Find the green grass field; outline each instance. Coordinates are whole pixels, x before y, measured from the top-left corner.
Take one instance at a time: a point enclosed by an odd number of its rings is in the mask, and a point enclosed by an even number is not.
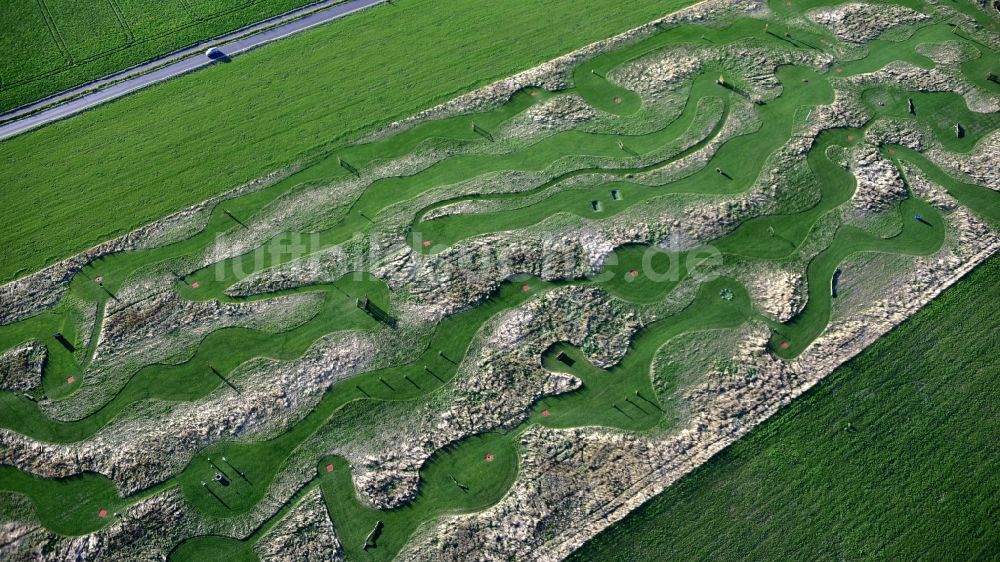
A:
[[[1000,490],[1000,457],[993,441],[1000,432],[1000,421],[995,413],[1000,403],[1000,360],[995,351],[1000,341],[1000,258],[994,257],[855,359],[838,369],[807,395],[585,545],[569,559],[575,561],[676,560],[782,560],[799,559],[848,560],[985,560],[995,558],[1000,538],[996,509]]]
[[[53,532],[69,535],[77,535],[91,532],[114,519],[114,512],[126,503],[120,498],[113,482],[102,475],[86,473],[70,478],[58,480],[43,479],[27,474],[9,466],[0,465],[0,490],[15,490],[29,497],[35,507],[38,518]]]
[[[727,72],[727,88],[714,83],[720,69],[711,66],[692,79],[691,98],[677,120],[648,135],[619,136],[568,131],[497,157],[469,123],[491,130],[556,94],[527,89],[492,111],[429,122],[375,142],[343,148],[268,188],[227,201],[213,210],[207,228],[191,237],[159,248],[111,254],[92,263],[72,280],[67,299],[38,315],[0,327],[0,351],[37,338],[52,352],[35,399],[43,392],[60,401],[92,399],[80,386],[104,384],[107,403],[93,404],[93,413],[71,423],[51,420],[31,397],[0,391],[0,426],[46,441],[72,443],[92,436],[131,404],[146,399],[197,400],[217,388],[242,364],[253,357],[297,358],[319,337],[342,330],[388,330],[387,324],[354,304],[363,295],[391,316],[398,297],[380,280],[365,274],[293,290],[324,292],[324,301],[315,317],[279,334],[238,328],[215,331],[190,350],[190,359],[176,365],[150,365],[132,374],[116,389],[87,371],[94,349],[62,350],[51,335],[57,329],[78,344],[83,336],[72,328],[80,318],[70,299],[103,307],[134,276],[151,268],[188,268],[172,287],[183,299],[235,301],[224,292],[246,275],[297,258],[295,232],[274,237],[255,251],[190,272],[192,257],[201,255],[221,235],[238,233],[284,195],[347,176],[342,160],[361,170],[384,159],[405,156],[424,141],[443,138],[460,143],[469,152],[446,159],[415,174],[378,180],[314,236],[306,236],[308,253],[335,246],[373,228],[391,206],[426,194],[429,190],[497,170],[538,170],[565,156],[617,156],[625,167],[633,155],[616,146],[619,139],[638,155],[677,141],[696,120],[697,101],[715,104],[710,119],[724,119],[739,94],[740,76]],[[333,420],[350,426],[358,412],[390,402],[418,403],[450,383],[480,328],[498,314],[562,285],[531,278],[506,281],[488,298],[441,321],[412,358],[332,384],[316,406],[286,432],[263,441],[220,441],[197,453],[184,470],[154,488],[179,487],[190,506],[209,521],[222,522],[257,510],[270,485],[303,445]],[[758,107],[762,127],[725,141],[702,168],[677,181],[658,186],[635,185],[615,166],[616,180],[596,188],[557,190],[561,175],[532,193],[555,192],[517,210],[422,220],[430,206],[418,212],[412,225],[430,244],[410,240],[421,252],[434,253],[475,234],[533,225],[560,213],[599,218],[676,193],[730,195],[745,191],[761,171],[768,155],[788,140],[800,110],[832,101],[831,75],[798,66],[782,66],[777,73],[783,94]],[[649,366],[660,346],[680,334],[738,326],[759,316],[745,287],[725,276],[702,284],[694,301],[677,313],[659,318],[635,336],[622,363],[606,371],[593,367],[577,349],[558,343],[541,357],[545,367],[576,373],[585,383],[579,391],[540,400],[527,422],[563,427],[602,425],[632,430],[663,430],[679,415],[659,400],[649,381]],[[468,438],[429,460],[421,473],[425,487],[413,505],[383,513],[355,504],[344,460],[320,458],[317,475],[306,486],[321,486],[335,526],[354,553],[378,519],[386,525],[374,558],[390,558],[420,524],[450,512],[475,510],[495,502],[510,486],[517,468],[515,440],[507,434]],[[788,323],[771,322],[773,352],[792,360],[826,328],[832,310],[831,279],[838,265],[860,253],[931,255],[945,243],[944,215],[912,195],[886,215],[903,226],[887,239],[859,227],[842,224],[808,263],[808,304]],[[714,243],[723,264],[783,260],[815,236],[815,224],[848,201],[856,188],[853,176],[830,158],[827,148],[855,146],[867,132],[865,128],[824,131],[809,150],[805,162],[818,187],[819,199],[807,209],[751,219]],[[589,77],[570,90],[597,107],[606,105],[625,115],[639,110],[638,96],[601,78],[617,66],[678,41],[711,42],[752,38],[789,48],[761,33],[762,21],[741,19],[722,29],[687,24],[582,64],[575,72]],[[56,510],[60,494],[90,492],[101,505],[126,506],[150,493],[119,499],[109,481],[97,474],[69,480],[42,480],[6,467],[0,474],[0,490],[22,492],[34,502],[43,525],[67,534],[89,533],[109,523],[88,502],[66,511]],[[649,246],[624,245],[613,253],[604,275],[570,282],[599,287],[638,307],[659,302],[691,274],[699,249],[680,255],[657,249],[652,259],[657,268],[679,258],[686,262],[679,278],[657,280],[641,262],[651,254]],[[141,170],[157,176],[160,211],[210,186],[190,174],[206,174],[222,166],[239,175],[228,155],[245,149],[233,138],[216,158],[205,158],[190,168],[159,154],[172,168],[160,171],[152,162]],[[127,199],[110,189],[105,215],[52,205],[50,235],[98,236],[81,223],[63,224],[62,211],[96,223],[150,200],[128,177],[113,182],[130,188]],[[75,123],[86,128],[98,114],[114,129],[114,113],[177,88],[196,88],[186,78],[1,145],[0,153],[9,154]],[[184,542],[173,553],[174,558],[207,559],[231,547],[252,558],[248,545],[292,507],[305,488],[240,546],[216,534]],[[378,103],[422,104],[439,90],[428,81],[418,100],[399,101],[409,86],[402,83],[335,117],[320,116],[304,101],[294,109],[324,121],[369,119],[360,108],[379,114]],[[969,119],[967,109],[953,96],[927,96],[915,118],[943,137],[948,119]],[[953,180],[937,180],[975,213],[994,221],[1000,212],[1000,193]],[[290,129],[272,127],[266,144],[261,131],[245,129],[237,139],[251,140],[265,163],[267,150],[282,151]],[[936,180],[946,175],[920,154],[886,145],[884,155],[892,161],[911,163]],[[942,21],[891,47],[903,58],[922,40],[955,37]],[[84,173],[71,167],[75,161],[101,175],[126,161],[96,162],[98,151],[58,165],[59,173]],[[535,49],[519,50],[494,67],[488,50],[477,45],[468,47],[486,69],[528,61]],[[44,180],[18,176],[14,192],[4,197],[28,206],[27,185]],[[48,178],[55,168],[33,167],[35,159],[53,156],[34,154],[11,160]],[[243,59],[205,71],[205,80],[238,79],[220,68],[236,66]],[[463,90],[482,78],[460,79],[442,66],[442,79]],[[369,25],[384,12],[377,10],[332,26]],[[796,31],[797,49],[808,49],[821,37]],[[244,58],[271,73],[266,49]],[[995,128],[995,120],[968,128],[972,140]],[[898,113],[898,91],[879,89],[870,94],[896,96],[884,111]],[[171,191],[166,184],[189,180],[189,191]],[[409,10],[420,1],[404,1],[383,10]],[[304,42],[326,37],[322,28],[299,37]],[[215,471],[228,474],[228,487],[212,482]],[[607,204],[599,212],[586,207],[598,196]],[[583,167],[572,174],[604,174],[604,169]],[[572,366],[555,359],[561,351],[576,359]],[[370,95],[373,77],[356,77]],[[37,227],[43,220],[36,215],[18,218]],[[718,123],[704,138],[692,139],[702,144],[719,132]],[[163,130],[183,131],[183,122],[163,125]],[[496,454],[495,463],[483,464],[485,451]],[[269,96],[257,96],[252,103],[265,105]],[[465,498],[455,480],[470,487]],[[251,127],[237,117],[232,127]],[[612,189],[625,197],[608,201]],[[502,196],[515,202],[525,193]],[[562,42],[541,42],[553,50]],[[317,76],[311,88],[330,78]],[[254,296],[264,300],[287,293]],[[308,146],[309,134],[295,141]],[[478,18],[500,18],[493,11]],[[233,100],[246,94],[233,89]],[[590,23],[596,30],[609,22]]]
[[[5,2],[0,5],[0,101],[0,113],[87,82],[125,69],[174,51],[272,17],[310,3],[310,0],[159,0],[41,0],[29,2]]]
[[[693,3],[689,0],[627,0],[612,11],[603,10],[601,0],[503,1],[455,0],[443,11],[434,0],[402,0],[304,32],[233,60],[168,82],[37,131],[0,143],[0,184],[6,186],[0,198],[0,242],[5,248],[5,258],[0,266],[0,283],[19,277],[120,234],[297,161],[321,147],[329,147],[467,91]]]
[[[207,535],[193,538],[182,543],[170,553],[169,560],[174,561],[182,561],[187,560],[203,562],[253,562],[260,560],[250,544],[228,537],[216,535]]]

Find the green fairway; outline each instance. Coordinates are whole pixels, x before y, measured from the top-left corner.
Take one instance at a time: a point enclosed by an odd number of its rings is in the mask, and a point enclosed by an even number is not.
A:
[[[910,197],[898,205],[898,209],[903,225],[903,232],[891,238],[883,239],[851,226],[842,227],[829,247],[810,262],[807,271],[808,301],[806,307],[787,323],[777,324],[771,342],[773,351],[781,357],[793,358],[799,354],[825,330],[830,318],[833,297],[831,287],[834,272],[841,263],[853,254],[872,251],[902,254],[929,255],[938,250],[944,241],[944,220],[933,206]]]
[[[325,300],[319,312],[306,322],[290,330],[276,334],[245,328],[226,328],[212,332],[201,341],[191,357],[182,363],[149,365],[134,373],[122,389],[104,387],[109,401],[92,415],[75,422],[54,422],[45,417],[35,404],[23,396],[11,393],[0,393],[0,401],[5,407],[0,412],[0,424],[41,440],[49,442],[71,442],[85,439],[111,421],[129,405],[137,401],[150,399],[189,401],[203,397],[223,384],[233,385],[228,379],[233,370],[250,359],[260,357],[288,360],[297,358],[335,325],[340,329],[373,329],[381,324],[355,306],[356,299],[366,294],[373,302],[388,303],[388,288],[383,284],[366,276],[359,280],[345,278],[333,285],[308,287],[306,291],[324,291]],[[46,365],[46,376],[51,386],[63,387],[63,393],[71,393],[83,380],[76,363]],[[34,328],[33,321],[0,327],[0,341],[4,341],[5,328],[23,328],[25,324]],[[75,372],[77,380],[69,386],[64,381]],[[18,334],[23,330],[8,330]],[[28,333],[23,339],[35,334]]]
[[[321,458],[317,464],[317,477],[304,487],[297,496],[319,484],[327,508],[336,529],[337,537],[350,560],[390,560],[399,552],[419,524],[442,516],[480,510],[498,502],[514,482],[518,469],[517,434],[485,434],[472,437],[438,452],[421,468],[418,495],[403,507],[387,511],[375,509],[358,502],[351,476],[351,468],[342,457]],[[249,546],[261,535],[259,530],[247,540],[241,541],[219,536],[204,536],[185,541],[171,553],[170,560],[175,562],[211,560],[224,560],[229,552],[239,560],[255,560],[256,556]]]
[[[274,184],[212,207],[205,228],[161,247],[112,253],[89,263],[71,279],[67,295],[55,306],[0,328],[0,352],[37,339],[49,349],[40,387],[27,393],[0,390],[0,426],[48,443],[77,443],[92,437],[141,401],[193,401],[254,382],[244,367],[258,357],[294,362],[322,338],[340,332],[361,332],[379,346],[411,337],[399,350],[377,349],[375,366],[327,386],[313,408],[294,412],[279,432],[214,441],[152,489],[122,499],[103,475],[49,481],[0,465],[0,489],[27,495],[44,526],[65,535],[90,533],[108,522],[94,508],[120,509],[171,486],[207,525],[171,552],[172,560],[254,559],[252,546],[318,485],[348,557],[383,560],[394,557],[419,526],[451,513],[476,512],[500,500],[518,472],[517,435],[531,424],[562,428],[597,425],[647,433],[666,432],[684,413],[665,397],[685,381],[659,380],[654,391],[650,371],[659,349],[678,336],[765,322],[771,329],[770,351],[792,361],[826,330],[834,308],[833,279],[841,265],[859,255],[932,256],[948,243],[947,215],[911,191],[875,219],[900,226],[888,235],[855,218],[855,177],[836,155],[869,140],[873,124],[824,130],[798,152],[801,176],[770,206],[751,206],[719,220],[718,239],[689,244],[683,251],[629,242],[613,249],[597,273],[554,282],[506,269],[479,293],[461,294],[463,308],[434,321],[396,318],[422,299],[404,279],[374,276],[378,235],[429,261],[475,236],[532,227],[559,216],[580,225],[648,205],[653,213],[708,205],[727,204],[757,185],[776,152],[801,134],[804,115],[835,100],[834,81],[886,59],[917,61],[918,45],[948,39],[971,45],[940,19],[922,26],[913,35],[829,71],[793,64],[776,65],[772,79],[777,96],[747,103],[753,78],[722,58],[698,68],[684,83],[687,101],[637,134],[607,133],[583,126],[535,137],[492,138],[542,104],[572,94],[614,115],[610,127],[651,118],[640,95],[606,79],[623,65],[666,48],[759,44],[791,56],[834,48],[834,36],[793,28],[788,38],[764,31],[764,20],[740,18],[717,25],[686,24],[664,29],[574,67],[575,84],[558,93],[525,87],[495,109],[434,120],[361,144],[343,144],[363,131],[535,62],[690,2],[627,0],[628,8],[607,13],[595,0],[490,4],[459,0],[444,14],[425,0],[401,0],[234,60],[113,104],[0,145],[4,199],[6,258],[0,276],[21,273],[284,164],[317,146],[308,165]],[[333,427],[361,428],[364,412],[394,407],[418,413],[447,392],[468,392],[453,383],[481,331],[500,315],[568,284],[599,288],[645,321],[620,362],[605,370],[589,362],[590,353],[562,342],[539,344],[541,367],[578,376],[581,388],[533,402],[526,422],[506,434],[466,435],[425,461],[417,498],[394,510],[375,510],[359,502],[340,442],[320,451],[310,448]],[[282,329],[221,328],[173,353],[174,361],[107,373],[93,365],[106,305],[130,309],[119,297],[156,274],[184,300],[232,303],[316,292],[315,312]],[[859,88],[858,98],[878,116],[913,120],[949,150],[967,151],[1000,125],[1000,114],[973,114],[959,95],[911,92],[881,85]],[[767,318],[733,269],[759,266],[805,270],[807,303],[786,323]],[[1000,225],[1000,193],[954,179],[918,151],[879,144],[886,166],[916,167],[976,215]],[[321,188],[436,146],[444,147],[433,164],[368,183],[356,196],[321,194]],[[271,507],[264,498],[304,460],[318,469],[264,524],[233,539],[218,534]],[[734,117],[735,109],[752,109],[760,121],[719,142],[705,159],[662,184],[642,183],[634,176],[674,164],[713,143]],[[274,278],[293,289],[234,297],[237,282],[285,264]],[[310,278],[305,260],[337,248],[360,254],[350,265],[324,265]],[[521,192],[498,181],[492,192],[479,185],[505,172],[533,172],[540,179]],[[487,202],[498,206],[428,219],[432,211],[458,202]],[[48,417],[46,399],[61,400],[82,418],[65,422]],[[73,509],[57,510],[66,495],[82,498]],[[873,413],[854,424],[886,423]],[[361,548],[379,521],[376,544]],[[309,210],[284,211],[311,198]],[[969,123],[957,136],[953,122]],[[995,281],[998,261],[986,269]],[[912,96],[917,112],[904,110]]]
[[[70,478],[55,480],[38,478],[20,471],[10,466],[0,465],[0,491],[14,491],[28,496],[35,507],[37,516],[43,525],[54,532],[69,535],[79,535],[93,532],[114,520],[114,513],[126,503],[119,496],[113,482],[104,476],[92,473],[84,473]]]
[[[896,118],[916,118],[908,111],[908,100],[913,100],[914,111],[921,113],[917,121],[930,127],[934,135],[944,146],[947,150],[955,152],[968,152],[985,135],[1000,126],[1000,113],[985,114],[970,112],[963,97],[949,92],[905,92],[900,90],[882,89],[870,89],[865,92],[863,97],[866,105],[878,115]],[[956,132],[956,123],[961,127],[961,137]]]
[[[289,431],[274,439],[252,443],[228,442],[217,444],[198,454],[177,478],[190,502],[202,512],[218,517],[230,517],[254,509],[274,477],[297,447],[317,431],[349,401],[366,401],[374,406],[381,400],[412,400],[425,395],[441,387],[455,375],[459,361],[465,355],[473,337],[484,322],[499,312],[522,303],[533,295],[552,286],[535,280],[529,280],[522,283],[505,285],[491,298],[481,305],[447,319],[438,328],[423,354],[411,362],[395,367],[371,371],[333,385],[324,395],[317,407]],[[214,496],[201,487],[200,481],[211,477],[220,465],[213,466],[209,458],[220,459],[225,455],[232,467],[222,467],[233,483],[225,488],[216,487]],[[245,479],[237,475],[236,470],[245,474]],[[521,285],[527,285],[531,290],[523,291]]]
[[[256,562],[259,558],[249,544],[229,537],[214,535],[208,535],[192,538],[182,543],[170,553],[169,561],[214,562]]]
[[[42,2],[4,2],[0,7],[0,103],[0,113],[104,76],[115,73],[154,58],[272,17],[310,3],[309,0],[273,0],[259,1],[221,0],[118,0],[111,2],[80,0],[46,0]]]
[[[348,558],[352,560],[392,560],[419,524],[444,515],[481,510],[499,501],[514,482],[518,468],[518,454],[515,435],[486,434],[471,438],[455,446],[443,450],[430,459],[420,476],[419,494],[402,508],[385,511],[373,509],[358,502],[348,465],[340,458],[321,459],[318,467],[324,497],[339,539]],[[380,520],[382,524],[375,539],[368,541],[373,545],[365,550],[366,539]]]
[[[893,150],[897,157],[915,165],[918,169],[930,179],[943,187],[949,194],[983,220],[990,223],[996,227],[1000,227],[1000,192],[981,186],[959,182],[935,166],[923,155],[909,148],[898,146],[888,147]]]
[[[999,539],[996,521],[996,499],[1000,494],[1000,457],[993,441],[1000,431],[997,415],[1000,365],[996,349],[1000,342],[1000,259],[995,256],[875,345],[825,379],[816,388],[750,434],[595,538],[569,558],[574,561],[661,560],[917,559],[982,560],[994,558]]]
[[[500,3],[477,0],[457,0],[445,6],[433,0],[402,0],[306,31],[233,60],[168,82],[37,131],[0,143],[0,184],[5,186],[0,204],[0,220],[6,225],[0,235],[6,258],[0,266],[0,282],[19,277],[110,238],[304,158],[307,152],[344,143],[351,138],[464,92],[688,5],[693,0],[627,0],[612,11],[603,10],[601,0],[506,0]]]
[[[583,384],[580,389],[568,394],[546,397],[539,401],[532,415],[532,420],[550,427],[570,427],[600,425],[637,430],[648,429],[658,424],[673,422],[677,412],[664,408],[658,401],[651,385],[650,368],[657,351],[668,341],[678,335],[691,332],[738,326],[749,320],[752,314],[749,296],[744,288],[733,280],[721,278],[702,284],[696,301],[678,314],[650,324],[636,335],[624,360],[608,370],[593,367],[580,351],[565,344],[556,344],[543,355],[543,363],[549,370],[569,372],[580,378]],[[561,352],[570,357],[571,365],[559,359]]]
[[[426,222],[418,221],[412,227],[425,239],[444,248],[462,238],[494,230],[530,226],[557,212],[571,212],[584,217],[605,218],[650,198],[667,193],[702,193],[725,194],[742,192],[755,180],[768,155],[788,139],[797,108],[832,102],[832,91],[828,83],[811,70],[799,67],[784,67],[779,74],[785,89],[777,100],[759,107],[764,125],[755,132],[738,136],[724,143],[714,157],[712,164],[662,190],[626,182],[617,182],[586,190],[563,191],[530,206],[490,214],[453,215]],[[603,73],[608,71],[606,59],[620,64],[656,48],[685,43],[704,45],[733,42],[759,32],[760,20],[741,20],[722,30],[686,25],[677,32],[661,33],[636,44],[619,56],[617,51],[580,66],[599,65]],[[616,137],[635,155],[649,152],[651,140],[663,145],[663,138],[676,136],[692,116],[700,99],[736,96],[735,90],[722,87],[715,82],[720,69],[707,68],[692,87],[684,113],[670,127],[643,137]],[[633,174],[664,166],[696,151],[718,134],[721,123],[708,136],[688,149],[650,166],[614,170],[617,175]],[[580,170],[555,179],[531,191],[496,196],[496,198],[522,198],[546,190],[566,179],[596,170]],[[596,85],[589,84],[576,90],[592,104],[613,94],[595,94]],[[573,142],[574,146],[579,144],[576,137],[567,138],[553,137],[552,142]],[[457,199],[435,204],[422,212],[419,218],[428,211]],[[608,137],[606,151],[612,152],[615,144]],[[600,209],[593,209],[592,201],[600,201]],[[610,197],[615,190],[620,198]],[[722,119],[728,117],[728,105]]]

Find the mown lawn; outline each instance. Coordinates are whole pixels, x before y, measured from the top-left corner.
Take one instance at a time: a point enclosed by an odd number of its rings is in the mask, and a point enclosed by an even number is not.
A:
[[[1000,539],[996,508],[1000,490],[1000,459],[994,442],[1000,433],[997,347],[1000,343],[1000,257],[994,257],[899,327],[755,431],[591,541],[573,555],[570,560],[787,560],[792,559],[969,560],[995,558]]]
[[[437,453],[422,467],[418,495],[403,507],[392,510],[377,510],[359,502],[351,477],[351,469],[341,457],[322,459],[318,467],[323,495],[339,540],[348,558],[356,560],[390,560],[402,548],[419,525],[444,515],[481,510],[499,501],[514,482],[518,469],[518,454],[515,434],[490,433],[471,437]],[[362,547],[380,520],[383,526],[373,539],[374,547],[366,550]]]
[[[688,0],[627,0],[606,11],[602,0],[501,1],[457,0],[445,5],[431,0],[403,0],[313,29],[225,63],[178,79],[0,144],[0,220],[5,225],[0,235],[5,258],[0,266],[0,282],[8,281],[167,214],[299,160],[308,151],[335,144],[464,92],[692,3]]]

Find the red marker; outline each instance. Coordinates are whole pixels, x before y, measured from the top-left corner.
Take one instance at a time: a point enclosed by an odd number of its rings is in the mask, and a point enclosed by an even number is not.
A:
[[[422,244],[425,248],[426,247],[430,246],[431,242],[428,240],[426,240],[422,242]]]
[[[106,517],[107,513],[108,512],[104,509],[100,509],[98,513],[98,516],[102,518]]]
[[[71,384],[75,382],[75,380],[76,380],[74,376],[71,376],[66,379],[67,384]]]
[[[530,286],[527,284],[525,284],[521,286],[522,291],[526,292],[530,291]]]
[[[487,453],[484,458],[486,462],[492,462],[494,459],[494,455],[491,453]]]
[[[199,287],[199,282],[193,282],[191,285],[191,287],[195,289]]]
[[[544,417],[548,417],[549,415],[549,410],[543,410],[541,413],[542,416]]]
[[[621,103],[622,99],[621,97],[615,97],[614,100],[615,103]]]
[[[789,342],[785,341],[780,344],[781,349],[788,349],[789,347]]]
[[[334,467],[333,466],[332,464],[328,464],[325,468],[327,472],[332,472]]]

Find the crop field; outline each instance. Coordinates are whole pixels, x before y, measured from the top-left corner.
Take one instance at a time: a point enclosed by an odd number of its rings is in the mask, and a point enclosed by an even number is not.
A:
[[[306,0],[160,0],[39,0],[28,2],[4,2],[0,9],[3,31],[0,35],[0,113],[58,92],[136,65],[159,56],[275,16],[310,3]]]
[[[581,529],[747,432],[906,318],[917,316],[762,427],[651,504],[635,522],[715,507],[687,523],[699,533],[718,533],[731,513],[723,498],[742,492],[740,517],[765,520],[798,493],[806,499],[785,520],[808,517],[851,537],[845,546],[810,528],[797,535],[745,524],[721,538],[759,547],[764,557],[792,556],[803,539],[826,541],[807,549],[853,559],[896,546],[888,539],[934,526],[887,527],[929,502],[933,481],[943,479],[976,509],[954,532],[972,533],[990,517],[985,473],[947,471],[968,447],[983,446],[991,430],[973,422],[987,413],[995,329],[960,353],[958,321],[990,326],[989,306],[939,322],[947,307],[973,308],[974,295],[995,302],[1000,238],[1000,193],[992,176],[1000,114],[1000,84],[981,75],[997,60],[991,16],[970,5],[953,8],[908,1],[879,4],[856,39],[865,8],[847,4],[775,2],[766,13],[740,1],[710,0],[619,42],[594,45],[585,57],[535,70],[532,78],[484,87],[432,115],[377,132],[379,125],[689,3],[644,3],[612,12],[565,2],[442,5],[404,0],[308,32],[2,144],[6,255],[0,320],[0,521],[18,534],[0,554],[187,560],[302,558],[364,560],[473,558],[485,551],[513,560],[570,550]],[[275,178],[155,225],[49,275],[31,273],[76,251],[276,169]],[[861,509],[871,522],[847,529],[843,523],[863,499],[892,497],[895,488],[914,500],[893,510]],[[691,337],[710,360],[703,364],[667,353]],[[979,269],[923,312],[916,312],[942,289],[985,260]],[[920,542],[908,541],[887,556],[910,558]],[[643,534],[635,547],[660,550],[660,536]],[[974,395],[980,399],[949,421],[941,418]],[[740,488],[745,481],[771,487],[773,497]],[[949,425],[947,448],[926,436]],[[969,368],[955,371],[932,359],[937,353]],[[926,452],[891,464],[892,450]],[[719,485],[688,486],[720,470]],[[787,470],[788,492],[767,477]],[[860,470],[842,476],[841,458]]]
[[[184,76],[141,93],[0,144],[0,183],[6,186],[0,198],[0,219],[5,225],[0,240],[6,251],[0,270],[0,282],[11,280],[151,221],[303,159],[320,146],[335,145],[474,88],[687,5],[690,0],[629,0],[611,13],[597,9],[599,0],[509,1],[458,0],[443,11],[435,0],[404,0],[314,29],[191,76]],[[30,212],[44,202],[45,214]]]
[[[827,559],[990,559],[1000,539],[992,510],[1000,490],[1000,457],[990,442],[1000,431],[995,413],[1000,396],[997,385],[1000,362],[995,352],[1000,332],[1000,259],[994,257],[882,340],[823,381],[812,392],[578,550],[570,560],[793,559],[804,557]]]

